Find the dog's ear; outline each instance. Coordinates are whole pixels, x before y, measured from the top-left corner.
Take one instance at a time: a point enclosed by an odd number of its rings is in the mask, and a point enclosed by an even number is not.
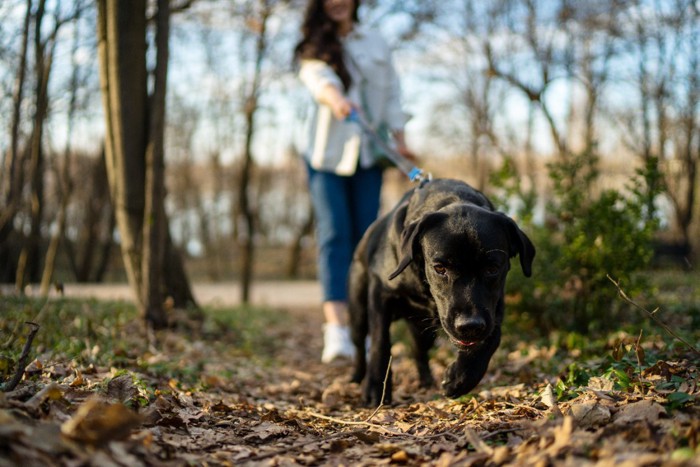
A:
[[[393,234],[397,240],[401,238],[408,209],[409,203],[408,199],[397,206],[397,207],[395,212],[393,216],[393,229],[392,236]]]
[[[522,270],[526,277],[531,277],[532,271],[532,265],[535,254],[535,248],[533,244],[527,236],[517,225],[513,219],[502,213],[501,213],[508,226],[510,250],[509,254],[512,259],[518,253]]]
[[[401,273],[413,260],[420,246],[420,240],[423,234],[431,227],[448,217],[448,214],[441,212],[432,212],[425,215],[419,220],[412,222],[405,226],[401,234],[401,244],[399,249],[399,253],[401,258],[397,267],[389,276],[389,280],[393,279]]]

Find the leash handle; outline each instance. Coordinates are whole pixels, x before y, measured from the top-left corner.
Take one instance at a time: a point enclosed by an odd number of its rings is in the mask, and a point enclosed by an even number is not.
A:
[[[432,179],[431,173],[426,173],[421,169],[414,165],[407,159],[387,144],[376,132],[366,120],[362,117],[357,109],[353,108],[350,114],[346,117],[346,121],[357,123],[365,134],[371,138],[385,153],[390,160],[395,163],[398,168],[413,182],[418,182],[422,185]]]

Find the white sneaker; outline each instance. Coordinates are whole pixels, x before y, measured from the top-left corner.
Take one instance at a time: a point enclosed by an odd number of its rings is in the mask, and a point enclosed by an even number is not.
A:
[[[355,354],[355,349],[350,337],[349,327],[336,324],[324,324],[324,346],[321,359],[323,363],[329,363],[339,357],[347,357],[352,358]]]

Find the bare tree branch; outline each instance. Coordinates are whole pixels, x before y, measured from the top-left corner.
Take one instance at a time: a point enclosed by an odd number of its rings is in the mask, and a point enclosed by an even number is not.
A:
[[[607,275],[608,279],[615,285],[618,290],[620,296],[623,300],[646,313],[648,317],[660,326],[673,337],[688,347],[692,351],[697,354],[700,354],[700,351],[670,328],[669,326],[664,323],[656,316],[656,311],[659,310],[649,311],[645,308],[634,301],[623,291],[619,283]]]
[[[33,322],[25,322],[31,328],[19,359],[17,365],[16,371],[13,379],[2,388],[3,392],[6,392],[14,390],[21,380],[27,365],[27,361],[32,343],[35,336],[41,327]]]

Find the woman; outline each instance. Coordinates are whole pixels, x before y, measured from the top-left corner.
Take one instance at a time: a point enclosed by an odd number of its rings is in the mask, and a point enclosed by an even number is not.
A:
[[[359,112],[376,128],[389,128],[398,152],[409,158],[413,158],[405,143],[403,129],[407,119],[400,105],[400,88],[388,45],[378,33],[358,25],[359,0],[309,0],[302,28],[302,38],[295,50],[295,60],[298,65],[300,78],[309,90],[315,103],[310,122],[309,145],[303,153],[308,169],[308,181],[317,224],[318,268],[323,291],[324,335],[323,362],[327,363],[339,357],[351,357],[354,353],[348,330],[346,281],[353,251],[365,231],[378,215],[382,180],[382,169],[367,139],[363,137],[357,124],[346,120],[353,110]]]

